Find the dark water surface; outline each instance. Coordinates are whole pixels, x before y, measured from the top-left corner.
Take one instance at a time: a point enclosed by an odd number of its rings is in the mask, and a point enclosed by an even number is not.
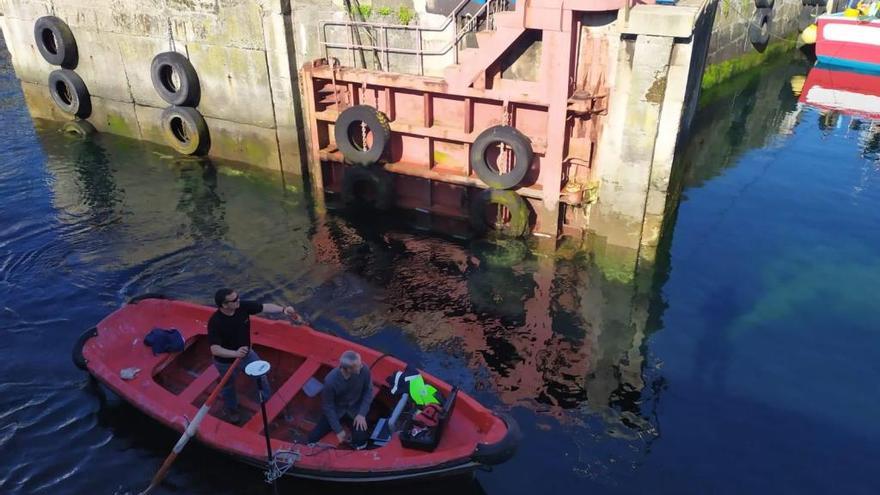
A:
[[[685,185],[676,222],[651,271],[631,278],[579,253],[539,254],[525,244],[455,240],[401,225],[335,214],[315,216],[301,185],[229,165],[177,159],[168,150],[105,135],[83,142],[58,133],[56,125],[31,121],[7,57],[0,55],[0,405],[0,493],[123,493],[144,487],[177,438],[109,393],[102,397],[69,359],[75,337],[134,295],[152,291],[207,303],[218,284],[236,287],[247,297],[297,304],[320,327],[393,353],[460,386],[486,404],[511,412],[526,434],[516,459],[474,479],[375,489],[286,481],[282,493],[829,493],[868,494],[880,491],[876,468],[880,453],[880,346],[878,284],[880,277],[880,161],[871,128],[845,120],[829,127],[815,110],[797,108],[787,80],[807,67],[788,62],[735,82],[702,105],[687,151]],[[267,493],[260,473],[192,443],[178,460],[160,493]]]

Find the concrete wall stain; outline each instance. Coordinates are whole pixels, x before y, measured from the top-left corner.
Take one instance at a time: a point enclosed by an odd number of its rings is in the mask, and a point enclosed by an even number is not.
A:
[[[651,103],[658,104],[662,104],[665,95],[667,82],[667,76],[658,72],[655,75],[655,79],[653,83],[646,93],[645,96],[645,100]]]

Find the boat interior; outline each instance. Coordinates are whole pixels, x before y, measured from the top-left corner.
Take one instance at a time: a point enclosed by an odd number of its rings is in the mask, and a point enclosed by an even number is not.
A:
[[[331,365],[313,357],[299,355],[273,348],[254,344],[254,350],[262,359],[271,363],[268,379],[272,392],[266,403],[267,418],[269,423],[270,437],[283,441],[304,443],[308,433],[321,417],[321,400],[320,391],[325,377],[332,369]],[[212,362],[207,335],[200,334],[193,337],[184,351],[171,360],[164,362],[154,373],[154,380],[164,388],[195,407],[200,407],[218,382],[220,377]],[[264,431],[260,408],[256,380],[240,372],[236,378],[241,428],[263,435]],[[381,418],[388,418],[399,399],[392,396],[387,386],[376,387],[374,375],[374,398],[367,420],[372,426]],[[209,413],[225,421],[222,400],[218,398]]]

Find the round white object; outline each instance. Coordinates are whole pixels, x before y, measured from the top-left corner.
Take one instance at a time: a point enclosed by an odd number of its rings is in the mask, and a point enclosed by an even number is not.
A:
[[[267,361],[260,360],[249,363],[245,368],[245,372],[248,376],[255,377],[259,377],[265,375],[271,368],[270,364]]]

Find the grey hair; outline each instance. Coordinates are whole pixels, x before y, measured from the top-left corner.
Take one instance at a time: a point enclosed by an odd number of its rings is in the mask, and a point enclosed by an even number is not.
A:
[[[344,351],[340,357],[340,365],[351,366],[362,360],[360,356],[357,352],[350,350],[346,350],[348,351]]]

